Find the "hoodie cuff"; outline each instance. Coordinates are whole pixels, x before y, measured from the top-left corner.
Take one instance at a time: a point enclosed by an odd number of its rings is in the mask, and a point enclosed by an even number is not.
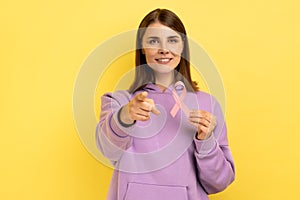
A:
[[[198,140],[195,134],[194,141],[196,148],[196,153],[203,157],[204,156],[208,154],[216,147],[217,143],[217,142],[215,138],[213,132],[210,137],[204,140]]]
[[[129,136],[129,134],[134,128],[135,121],[133,124],[124,126],[120,123],[119,118],[119,114],[122,108],[119,109],[119,110],[111,115],[110,126],[115,135],[117,135],[119,137],[124,138],[128,136]]]

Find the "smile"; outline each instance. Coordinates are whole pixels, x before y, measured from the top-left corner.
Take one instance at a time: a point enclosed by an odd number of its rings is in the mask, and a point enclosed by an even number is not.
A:
[[[154,59],[160,64],[165,64],[169,63],[172,59],[173,58],[160,58],[158,59]]]

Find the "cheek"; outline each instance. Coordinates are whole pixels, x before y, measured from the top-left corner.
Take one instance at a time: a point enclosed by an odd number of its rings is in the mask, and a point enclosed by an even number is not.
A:
[[[146,58],[148,60],[153,59],[156,54],[157,50],[156,49],[152,49],[148,48],[143,50]]]
[[[179,62],[181,58],[182,50],[181,48],[179,48],[175,49],[173,52],[172,50],[172,54],[173,54],[175,59]]]
[[[174,47],[170,47],[169,51],[170,50],[173,54],[177,56],[181,56],[183,49],[183,47],[181,46],[172,46]]]
[[[180,62],[181,61],[181,57],[180,56],[176,56],[175,60],[174,58],[174,64],[176,68],[177,66]]]

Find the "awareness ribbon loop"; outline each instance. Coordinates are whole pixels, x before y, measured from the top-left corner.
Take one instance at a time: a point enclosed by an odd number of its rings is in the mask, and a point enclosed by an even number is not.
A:
[[[185,105],[183,101],[186,96],[187,91],[186,90],[184,83],[181,81],[179,81],[175,83],[174,88],[172,91],[172,94],[175,101],[175,103],[173,107],[170,112],[171,116],[174,118],[178,112],[180,108],[181,108],[184,114],[188,117],[189,115],[189,108]],[[180,95],[177,94],[176,89],[177,88],[182,89],[182,91]]]

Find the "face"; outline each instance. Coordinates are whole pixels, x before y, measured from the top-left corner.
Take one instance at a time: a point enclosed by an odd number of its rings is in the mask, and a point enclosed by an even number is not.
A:
[[[181,58],[181,54],[183,50],[183,41],[179,33],[164,25],[158,22],[156,22],[149,25],[146,30],[142,40],[143,52],[145,55],[147,63],[154,71],[156,73],[170,73],[176,68],[179,63]]]

